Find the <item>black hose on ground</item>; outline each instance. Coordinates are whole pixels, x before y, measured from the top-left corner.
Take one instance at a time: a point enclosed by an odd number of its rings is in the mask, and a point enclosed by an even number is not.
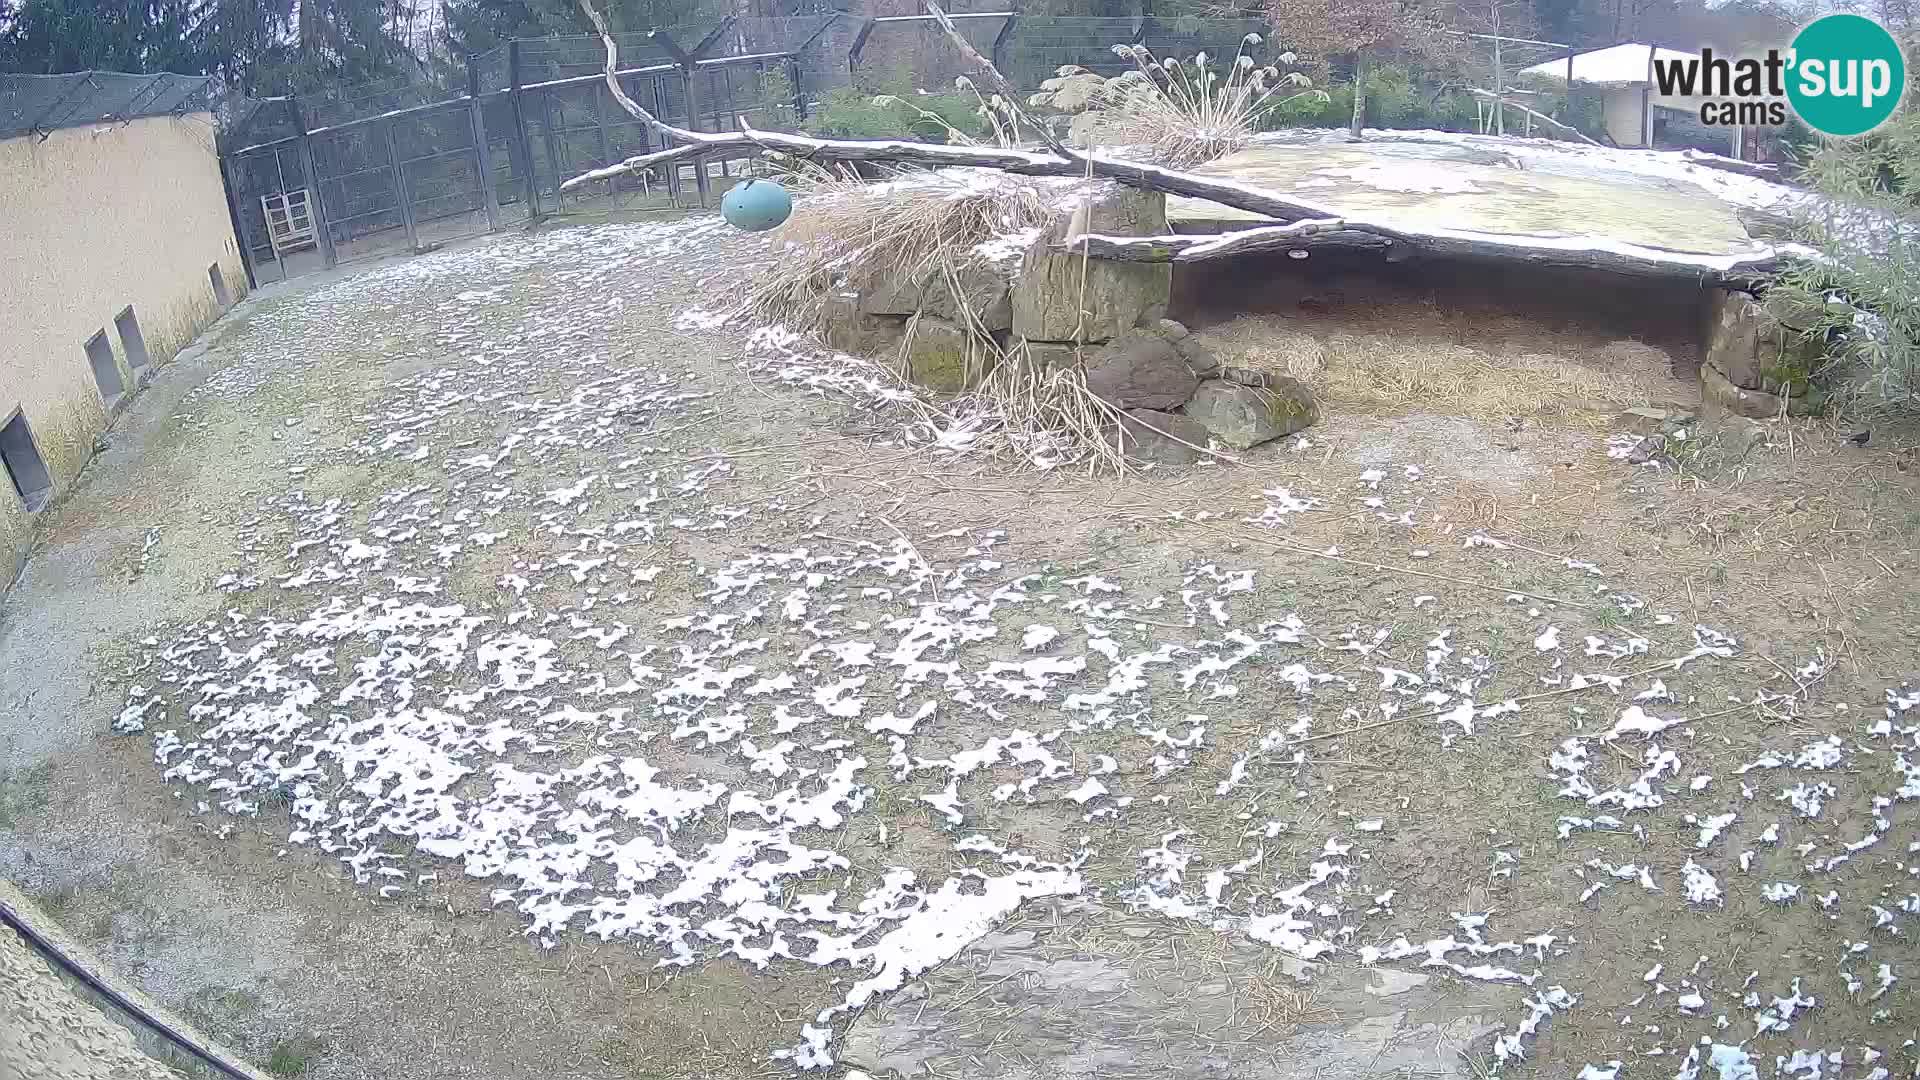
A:
[[[45,957],[63,973],[79,982],[173,1046],[228,1080],[258,1080],[257,1075],[236,1068],[192,1037],[154,1016],[145,1008],[95,976],[51,940],[42,934],[4,900],[0,898],[0,922],[19,934],[33,950]]]

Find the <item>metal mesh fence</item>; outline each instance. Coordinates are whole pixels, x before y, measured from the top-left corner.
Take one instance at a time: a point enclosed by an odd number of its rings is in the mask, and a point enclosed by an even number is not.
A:
[[[323,264],[475,234],[533,217],[598,209],[671,209],[705,198],[709,187],[688,163],[560,191],[563,182],[586,171],[664,148],[657,135],[618,106],[601,77],[570,73],[566,44],[539,54],[531,78],[523,74],[519,93],[483,90],[477,102],[463,95],[300,131],[291,99],[254,103],[246,145],[230,150],[224,160],[243,245],[259,279],[270,282]],[[687,67],[671,64],[623,65],[622,89],[656,116],[704,131],[733,130],[771,108],[793,109],[791,54],[710,57]],[[293,206],[308,206],[316,226],[310,235],[299,232]],[[739,164],[722,161],[707,164],[722,176]],[[337,101],[370,101],[370,94],[339,94]],[[785,81],[767,81],[777,71]]]
[[[709,61],[790,53],[792,90],[803,99],[816,99],[836,87],[910,81],[917,89],[948,90],[966,66],[932,22],[911,18],[865,19],[843,13],[693,21],[656,33],[616,34],[620,70],[647,74],[675,72],[686,59]],[[1158,55],[1232,54],[1247,33],[1265,33],[1265,24],[1259,19],[1041,17],[985,13],[959,13],[957,26],[978,51],[992,56],[1016,87],[1032,91],[1064,65],[1074,65],[1105,74],[1117,74],[1130,64],[1110,51],[1114,44],[1144,44]],[[456,77],[450,85],[405,77],[300,95],[295,102],[309,128],[334,127],[412,107],[455,100],[465,94],[467,85]],[[521,39],[518,43],[519,84],[523,87],[599,74],[605,65],[604,44],[594,35]],[[507,91],[513,84],[512,47],[504,46],[468,59],[481,93]],[[268,112],[243,141],[251,144],[291,133],[289,112]],[[716,94],[742,99],[746,85],[737,71],[731,76],[714,74]]]
[[[0,138],[10,138],[30,133],[46,133],[61,128],[171,114],[175,115],[212,110],[213,80],[209,77],[168,74],[138,75],[111,72],[85,71],[58,75],[0,74]]]
[[[222,142],[244,243],[254,264],[285,275],[305,259],[344,259],[406,244],[415,248],[531,218],[601,209],[672,208],[710,201],[713,177],[682,163],[560,191],[567,178],[664,147],[655,133],[620,109],[603,82],[604,43],[594,35],[527,39],[468,60],[468,72],[343,87],[290,99],[239,101],[222,112],[237,119]],[[622,88],[656,117],[704,132],[804,124],[827,95],[850,86],[865,92],[950,91],[965,62],[935,23],[923,17],[863,17],[825,13],[774,18],[727,18],[617,36]],[[1025,93],[1069,65],[1112,76],[1132,66],[1112,46],[1143,45],[1162,59],[1205,52],[1224,61],[1242,48],[1263,63],[1280,50],[1260,19],[1043,17],[990,11],[954,13],[961,33]],[[303,199],[321,225],[310,238],[298,234]],[[1532,62],[1541,49],[1514,49],[1509,63]],[[724,172],[738,163],[711,161],[704,167]],[[1470,101],[1462,123],[1475,122]]]
[[[442,86],[426,80],[404,76],[300,95],[297,100],[309,128],[328,128],[412,107],[452,100],[463,95],[466,88]]]
[[[1111,51],[1115,44],[1141,44],[1160,58],[1178,57],[1185,60],[1200,52],[1224,59],[1233,57],[1248,33],[1265,36],[1270,28],[1259,19],[1145,19],[1020,17],[1007,47],[1007,77],[1022,89],[1033,89],[1063,66],[1073,65],[1111,77],[1131,68],[1132,63]],[[1265,42],[1248,50],[1257,57],[1267,56]]]

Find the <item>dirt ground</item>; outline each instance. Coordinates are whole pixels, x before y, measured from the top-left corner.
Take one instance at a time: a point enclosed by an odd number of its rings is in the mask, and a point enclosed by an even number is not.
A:
[[[0,1014],[0,1077],[10,1080],[32,1077],[54,1080],[178,1080],[179,1075],[142,1054],[126,1031],[109,1022],[99,1011],[70,990],[39,957],[33,954],[11,928],[0,924]]]
[[[1328,400],[1317,427],[1227,464],[1119,479],[1031,469],[933,445],[867,370],[792,342],[689,320],[758,249],[698,220],[508,236],[256,293],[153,384],[52,519],[0,619],[0,869],[150,994],[276,1074],[322,1078],[771,1076],[832,1054],[852,1017],[1031,901],[1069,894],[1341,971],[1363,964],[1425,972],[1502,999],[1506,1041],[1464,1047],[1475,1069],[1517,1076],[1674,1074],[1744,1052],[1763,1075],[1914,1076],[1920,922],[1919,472],[1901,469],[1915,433],[1878,426],[1862,448],[1835,421],[1786,423],[1745,460],[1635,466],[1608,455],[1610,401],[1555,399],[1539,413],[1486,417],[1399,399]],[[1627,362],[1650,401],[1688,397],[1684,356],[1663,367],[1599,328],[1565,327],[1511,349]],[[1505,346],[1434,319],[1399,331],[1506,363]],[[1333,327],[1292,311],[1269,315],[1339,359]],[[1286,1023],[1321,1023],[1307,982]],[[1220,322],[1199,329],[1225,343],[1249,331]]]

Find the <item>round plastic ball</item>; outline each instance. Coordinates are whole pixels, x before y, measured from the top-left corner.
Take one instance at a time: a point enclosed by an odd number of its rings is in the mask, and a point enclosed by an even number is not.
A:
[[[789,217],[793,206],[790,195],[780,184],[764,179],[750,178],[734,186],[722,197],[721,212],[723,219],[740,229],[751,232],[765,231],[777,227]]]

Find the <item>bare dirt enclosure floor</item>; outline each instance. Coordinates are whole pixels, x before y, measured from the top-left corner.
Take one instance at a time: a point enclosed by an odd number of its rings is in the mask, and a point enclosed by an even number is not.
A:
[[[1630,330],[1415,303],[1327,264],[1258,311],[1197,329],[1316,382],[1321,423],[1227,465],[1099,479],[942,449],[876,368],[773,332],[680,317],[712,299],[764,250],[704,219],[539,231],[261,290],[158,378],[51,521],[0,615],[0,871],[148,993],[277,1075],[323,1078],[783,1076],[800,1064],[945,1076],[1296,1076],[1308,1060],[1344,1076],[1913,1077],[1920,969],[1920,473],[1899,468],[1915,433],[1880,429],[1860,448],[1823,423],[1785,422],[1746,457],[1636,466],[1608,454],[1617,404],[1690,398],[1683,324],[1640,302]]]

